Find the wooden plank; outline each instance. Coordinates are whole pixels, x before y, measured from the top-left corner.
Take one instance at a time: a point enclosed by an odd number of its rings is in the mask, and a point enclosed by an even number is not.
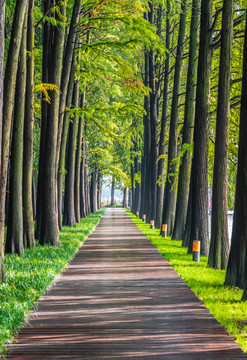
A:
[[[10,346],[11,353],[8,358],[17,360],[76,359],[116,359],[120,360],[135,359],[149,360],[164,359],[242,359],[247,357],[233,340],[198,299],[158,251],[133,223],[122,209],[108,209],[96,229],[79,251],[67,270],[48,294],[39,301],[37,313],[30,319],[30,324],[21,331],[15,345]]]

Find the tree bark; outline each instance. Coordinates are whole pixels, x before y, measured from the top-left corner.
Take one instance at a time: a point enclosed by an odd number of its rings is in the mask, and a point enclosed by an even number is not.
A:
[[[85,175],[85,168],[86,164],[85,159],[86,154],[85,153],[85,135],[86,125],[84,125],[82,140],[81,147],[82,158],[81,169],[80,178],[81,176],[80,185],[80,204],[81,218],[85,218],[86,216],[86,191],[85,186],[86,188]]]
[[[45,145],[46,133],[47,121],[48,103],[42,97],[41,110],[41,121],[40,138],[39,161],[39,168],[38,177],[37,192],[36,213],[36,217],[35,238],[39,240],[41,232],[42,212],[42,195],[43,187],[44,161]],[[52,32],[51,29],[51,23],[48,21],[43,21],[43,30],[42,39],[43,43],[42,66],[42,83],[49,83],[48,65],[50,61],[50,52],[51,48],[50,45]],[[43,1],[43,13],[46,14],[49,10],[51,6],[51,0],[46,0],[48,1]]]
[[[51,91],[50,94],[51,102],[48,106],[47,113],[47,119],[44,152],[43,179],[42,198],[42,209],[41,226],[40,243],[43,244],[59,245],[60,243],[58,232],[58,227],[56,193],[56,158],[59,108],[59,94],[55,91]],[[49,83],[55,84],[59,90],[60,88],[61,74],[63,59],[64,35],[64,29],[63,25],[60,25],[55,28],[53,28],[54,34],[51,39],[52,55],[50,59],[49,70]],[[63,9],[65,5],[61,5],[61,10],[63,14]]]
[[[66,168],[67,172],[65,180],[65,191],[64,208],[63,225],[74,226],[76,225],[75,210],[74,195],[75,173],[75,163],[76,147],[78,128],[78,116],[75,112],[72,124],[70,121],[69,137],[68,144],[68,151],[67,164]],[[78,108],[79,86],[79,81],[77,80],[74,84],[73,99],[72,103],[73,107]]]
[[[167,1],[166,24],[166,51],[167,49],[165,64],[164,82],[163,91],[163,101],[161,122],[161,126],[159,144],[159,152],[158,171],[157,178],[159,183],[157,184],[156,217],[155,223],[157,228],[161,228],[164,197],[165,170],[165,160],[164,156],[166,151],[165,137],[167,125],[168,115],[168,106],[169,102],[168,93],[169,89],[170,67],[170,42],[171,32],[170,25],[171,7],[170,0]]]
[[[156,210],[157,188],[157,144],[158,140],[157,129],[158,122],[157,113],[157,93],[155,81],[155,54],[151,49],[149,56],[149,86],[151,90],[150,95],[150,135],[151,133],[150,152],[149,172],[150,180],[150,190],[151,202],[148,213],[148,218],[155,220],[156,218]],[[149,4],[150,10],[148,16],[150,24],[154,24],[154,13],[153,4],[151,1]]]
[[[124,188],[123,195],[123,207],[126,208],[127,206],[127,188]]]
[[[112,178],[111,189],[111,206],[114,206],[115,204],[115,183],[114,178]]]
[[[95,169],[93,173],[91,175],[91,179],[90,194],[90,198],[91,212],[93,213],[97,211],[97,169]]]
[[[192,5],[190,36],[190,40],[189,59],[187,75],[186,96],[185,105],[183,133],[182,150],[185,144],[192,145],[195,110],[194,99],[195,101],[196,82],[197,68],[198,46],[199,21],[200,19],[200,6],[201,0],[193,0]],[[177,196],[176,211],[175,220],[172,238],[175,239],[182,239],[184,234],[188,203],[188,199],[190,184],[190,176],[192,155],[192,151],[188,150],[183,155],[179,173]]]
[[[22,40],[20,49],[19,60],[16,82],[15,101],[13,127],[13,133],[11,155],[11,160],[10,191],[10,196],[8,218],[6,242],[5,249],[6,253],[16,253],[22,256],[24,255],[23,230],[23,188],[22,184],[23,170],[23,142],[24,128],[25,106],[26,78],[26,66],[27,36],[27,16],[26,14],[23,26]]]
[[[59,122],[58,126],[57,147],[57,159],[56,164],[58,170],[58,167],[60,156],[61,139],[62,135],[63,127],[64,115],[68,88],[71,69],[72,61],[73,61],[74,45],[76,42],[76,34],[77,36],[76,27],[76,23],[77,23],[81,6],[81,0],[75,0],[74,2],[73,11],[70,23],[70,27],[64,56],[63,66],[61,80],[61,85],[60,90],[61,92],[59,106]]]
[[[228,224],[227,217],[227,174],[228,152],[229,121],[230,111],[231,79],[232,48],[233,30],[233,14],[234,0],[225,0],[223,4],[221,39],[221,49],[219,73],[218,101],[217,108],[216,131],[214,166],[213,187],[212,206],[212,218],[211,239],[208,263],[210,267],[217,268],[226,269],[228,260],[229,252]]]
[[[148,210],[150,207],[151,198],[150,195],[150,176],[149,172],[150,152],[150,101],[149,96],[144,96],[144,108],[146,113],[143,117],[144,133],[144,143],[142,171],[141,194],[141,215],[145,214],[148,221]],[[144,82],[145,86],[149,87],[149,56],[145,53],[145,78]],[[132,210],[132,191],[130,191],[129,198],[129,203],[131,203],[130,207]]]
[[[247,144],[246,140],[247,136],[247,121],[246,123],[247,115],[247,25],[246,23],[245,34],[245,38],[243,60],[242,96],[241,97],[240,125],[239,130],[239,150],[238,157],[237,178],[235,199],[235,203],[233,224],[233,228],[230,253],[225,282],[228,285],[236,286],[240,288],[245,288],[245,290],[243,298],[246,299],[247,291],[247,266],[246,268],[247,260],[247,225],[246,221],[247,211],[247,175],[246,171],[247,167]]]
[[[210,118],[210,82],[212,55],[211,41],[212,35],[211,31],[212,19],[212,0],[202,0],[201,9],[201,22],[200,39],[198,65],[195,118],[194,137],[194,154],[192,168],[192,175],[191,179],[192,183],[192,210],[191,235],[189,249],[191,253],[193,240],[201,240],[201,254],[208,255],[209,246],[208,231],[208,149]]]
[[[69,127],[70,121],[70,114],[67,110],[64,116],[63,128],[60,151],[59,167],[57,183],[58,210],[58,222],[60,230],[62,229],[62,223],[63,201],[63,188],[65,173],[66,148],[68,140]],[[71,108],[73,94],[75,74],[75,64],[73,61],[71,68],[71,70],[68,90],[67,93],[67,97],[66,108],[69,109]]]
[[[163,208],[162,224],[167,224],[168,234],[172,234],[174,223],[175,217],[176,195],[176,178],[175,174],[177,169],[177,165],[174,161],[177,156],[178,131],[179,111],[179,98],[181,79],[181,74],[183,61],[184,47],[185,34],[186,26],[187,4],[187,0],[183,0],[181,6],[181,10],[179,30],[177,50],[175,66],[172,103],[171,107],[170,128],[169,138],[168,159],[168,165],[166,181],[165,188],[165,202]]]
[[[15,8],[15,12],[13,22],[10,42],[5,72],[4,84],[3,113],[2,136],[2,148],[0,193],[0,239],[2,254],[4,254],[4,236],[5,214],[6,186],[7,184],[7,178],[9,159],[10,135],[11,130],[13,106],[16,82],[16,78],[18,65],[18,59],[21,45],[23,25],[27,4],[27,0],[17,0]]]
[[[0,183],[1,181],[1,167],[2,145],[2,124],[3,118],[2,120],[3,104],[3,93],[4,89],[3,89],[4,67],[4,55],[5,41],[4,37],[5,21],[5,0],[0,0]],[[5,271],[3,261],[3,256],[4,256],[2,244],[0,242],[0,281],[4,280],[5,278]]]
[[[26,90],[25,109],[24,132],[23,166],[23,236],[24,246],[31,248],[35,246],[33,223],[33,205],[32,192],[33,170],[33,137],[34,115],[34,12],[33,14],[34,6],[34,1],[30,0],[29,3],[27,30],[27,73]]]

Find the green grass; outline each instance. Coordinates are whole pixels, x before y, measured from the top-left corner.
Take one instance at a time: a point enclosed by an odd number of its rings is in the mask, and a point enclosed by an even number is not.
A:
[[[17,333],[22,325],[27,321],[32,309],[39,298],[43,294],[53,285],[56,279],[66,268],[68,264],[83,243],[87,235],[92,232],[105,210],[104,208],[82,220],[80,224],[77,224],[76,228],[64,227],[60,234],[61,246],[38,246],[33,249],[26,249],[24,257],[13,255],[6,255],[5,260],[5,266],[7,278],[6,282],[0,284],[0,358],[5,352],[5,345],[10,342]]]
[[[126,212],[138,227],[150,240],[178,273],[185,281],[192,290],[201,300],[218,321],[225,327],[228,332],[238,343],[245,352],[247,352],[247,301],[241,301],[243,290],[237,288],[224,286],[225,270],[217,270],[207,267],[207,256],[201,256],[200,263],[192,261],[192,255],[187,255],[187,249],[181,246],[182,241],[171,240],[171,237],[163,238],[159,235],[160,231],[157,229],[151,230],[149,224],[144,223],[129,211]]]

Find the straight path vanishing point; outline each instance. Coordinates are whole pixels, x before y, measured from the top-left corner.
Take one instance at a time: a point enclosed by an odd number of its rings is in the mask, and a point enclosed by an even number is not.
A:
[[[108,209],[96,229],[81,248],[69,267],[49,293],[39,301],[37,312],[20,334],[16,345],[10,346],[11,354],[8,359],[30,360],[65,359],[108,359],[120,360],[135,359],[163,360],[184,359],[241,359],[247,357],[219,323],[214,318],[159,252],[141,232],[122,209]]]

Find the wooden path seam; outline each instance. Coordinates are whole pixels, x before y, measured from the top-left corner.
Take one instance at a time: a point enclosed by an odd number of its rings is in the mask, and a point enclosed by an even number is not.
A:
[[[86,360],[93,359],[118,360],[137,359],[141,360],[172,359],[190,360],[211,359],[247,359],[246,355],[205,307],[159,252],[141,232],[122,209],[108,209],[95,230],[88,238],[75,257],[66,271],[51,290],[38,303],[38,310],[18,336],[16,344],[9,346],[10,353],[7,359],[24,360],[81,359]]]

